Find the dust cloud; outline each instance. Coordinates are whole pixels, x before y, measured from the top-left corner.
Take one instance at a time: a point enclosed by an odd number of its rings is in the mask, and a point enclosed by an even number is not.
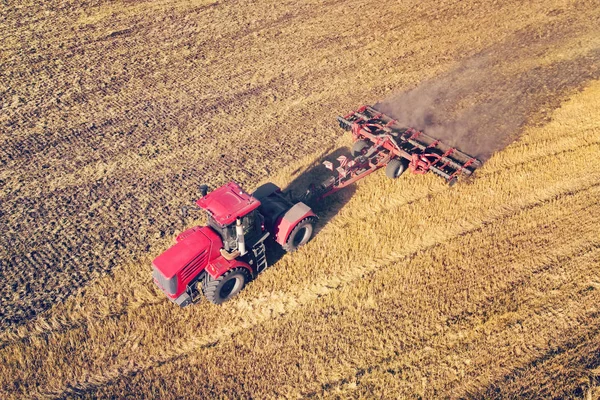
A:
[[[547,122],[549,113],[556,108],[573,92],[582,88],[588,80],[600,78],[600,48],[592,46],[587,52],[570,58],[553,56],[552,51],[581,34],[571,26],[556,23],[535,31],[524,30],[493,46],[467,59],[448,73],[425,82],[413,89],[393,95],[374,107],[398,120],[399,124],[417,128],[483,161],[487,160],[493,153],[503,148],[516,138],[524,125]]]

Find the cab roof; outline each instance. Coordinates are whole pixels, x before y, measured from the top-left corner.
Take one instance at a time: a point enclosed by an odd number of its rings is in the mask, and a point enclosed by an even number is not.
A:
[[[217,223],[223,226],[227,226],[233,222],[239,217],[243,217],[260,206],[260,201],[242,190],[240,186],[234,182],[231,182],[216,189],[200,199],[196,203],[197,205],[208,212],[214,219]]]

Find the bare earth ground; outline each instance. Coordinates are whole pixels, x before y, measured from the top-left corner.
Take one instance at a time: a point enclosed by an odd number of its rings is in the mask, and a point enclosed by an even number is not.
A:
[[[600,185],[600,6],[594,1],[499,2],[245,1],[25,1],[0,4],[0,127],[0,397],[343,397],[600,397]],[[216,186],[234,178],[250,189],[268,179],[285,186],[321,157],[349,144],[335,124],[335,116],[363,104],[380,102],[405,123],[425,129],[488,161],[473,180],[449,188],[433,176],[407,176],[393,182],[378,174],[322,206],[319,233],[302,251],[285,256],[223,308],[203,303],[180,311],[155,290],[150,279],[150,260],[169,245],[173,234],[194,222],[179,219],[178,207],[195,199],[200,182]]]

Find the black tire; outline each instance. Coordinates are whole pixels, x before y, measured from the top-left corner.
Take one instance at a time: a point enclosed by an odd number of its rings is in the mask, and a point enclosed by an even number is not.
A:
[[[296,251],[299,247],[307,243],[311,238],[314,230],[315,218],[309,217],[300,221],[294,228],[290,234],[286,242],[282,247],[287,252],[292,252]]]
[[[239,267],[230,270],[218,278],[214,279],[208,275],[204,281],[202,287],[205,297],[211,302],[215,304],[221,304],[229,300],[239,293],[250,280],[251,276],[247,268]]]
[[[387,165],[385,171],[387,177],[392,179],[396,179],[404,173],[408,166],[408,162],[406,160],[402,159],[395,158],[390,161]]]
[[[359,141],[355,142],[352,148],[352,152],[351,153],[353,157],[356,157],[363,154],[364,150],[371,146],[370,145],[366,140],[357,140]]]

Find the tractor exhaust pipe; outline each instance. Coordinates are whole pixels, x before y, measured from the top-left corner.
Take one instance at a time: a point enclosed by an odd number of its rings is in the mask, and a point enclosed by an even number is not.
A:
[[[244,236],[243,227],[240,218],[237,218],[236,223],[236,233],[237,237],[238,249],[240,253],[240,257],[246,254],[246,250]]]
[[[201,197],[205,197],[207,195],[208,191],[208,185],[204,184],[201,184],[199,188],[201,196]]]

